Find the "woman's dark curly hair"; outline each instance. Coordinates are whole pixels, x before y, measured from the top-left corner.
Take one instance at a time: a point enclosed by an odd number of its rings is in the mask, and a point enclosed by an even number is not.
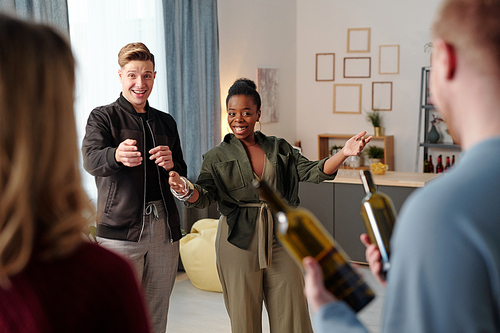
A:
[[[241,95],[250,96],[253,100],[257,107],[257,111],[261,109],[261,99],[259,94],[256,89],[256,84],[252,80],[245,78],[241,78],[236,80],[233,85],[229,88],[228,93],[226,100],[226,108],[228,107],[228,103],[230,98],[235,95]]]

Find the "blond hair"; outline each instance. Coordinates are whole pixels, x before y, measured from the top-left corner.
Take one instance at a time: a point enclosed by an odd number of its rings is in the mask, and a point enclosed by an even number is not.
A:
[[[82,188],[78,163],[77,137],[73,109],[74,83],[74,60],[68,42],[51,28],[41,25],[24,22],[0,14],[0,284],[8,286],[8,277],[20,272],[26,265],[36,247],[36,254],[45,260],[61,257],[71,253],[83,241],[82,230],[87,222],[82,214],[91,212],[89,201]]]
[[[136,42],[138,43],[130,43],[126,45],[119,51],[118,56],[118,61],[120,68],[122,68],[131,61],[135,60],[146,61],[151,61],[153,64],[153,68],[155,65],[154,56],[149,50],[144,43]]]
[[[473,64],[476,68],[484,73],[489,73],[493,72],[500,73],[500,0],[444,0],[441,5],[436,15],[433,26],[433,38],[441,38],[452,45]]]

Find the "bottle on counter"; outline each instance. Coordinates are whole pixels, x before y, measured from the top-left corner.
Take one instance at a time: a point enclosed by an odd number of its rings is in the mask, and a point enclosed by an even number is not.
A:
[[[381,255],[382,270],[381,276],[384,280],[390,267],[390,240],[395,222],[396,218],[396,212],[393,204],[390,198],[384,193],[378,192],[373,181],[372,175],[369,170],[361,170],[360,175],[366,195],[362,200],[361,205],[361,213],[369,236],[372,243],[377,245]]]
[[[455,163],[455,155],[452,155],[452,160],[451,165],[454,165]]]
[[[436,168],[436,173],[440,173],[444,171],[444,170],[442,162],[442,155],[440,155],[439,154],[437,163]]]
[[[293,208],[288,206],[270,188],[264,180],[256,179],[253,184],[258,190],[259,194],[263,197],[271,207],[277,218],[276,234],[290,255],[301,265],[303,257],[310,256],[316,259],[322,268],[326,288],[338,299],[344,300],[353,310],[357,312],[370,302],[376,296],[364,280],[348,262],[348,257],[312,213],[302,208]]]
[[[433,156],[429,155],[429,171],[430,173],[434,173],[434,166],[432,161],[432,157]]]
[[[448,155],[446,159],[446,164],[444,170],[446,170],[450,168],[451,166],[450,162],[450,158]]]
[[[427,160],[427,156],[425,153],[424,157],[423,172],[426,173],[430,173],[430,163],[428,159]]]

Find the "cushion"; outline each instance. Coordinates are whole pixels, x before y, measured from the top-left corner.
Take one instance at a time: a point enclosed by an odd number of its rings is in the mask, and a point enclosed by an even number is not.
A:
[[[183,237],[180,241],[180,254],[183,266],[192,284],[198,289],[217,292],[222,292],[222,288],[220,283],[216,266],[216,259],[215,242],[219,219],[201,219],[194,223],[189,234]]]

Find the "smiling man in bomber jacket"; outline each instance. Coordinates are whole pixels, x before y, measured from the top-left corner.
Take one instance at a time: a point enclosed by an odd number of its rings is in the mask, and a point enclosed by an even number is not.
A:
[[[97,218],[96,217],[98,242],[103,246],[130,258],[143,287],[154,331],[158,333],[166,331],[169,298],[173,287],[177,270],[179,250],[179,240],[181,236],[179,215],[168,184],[168,172],[173,170],[186,177],[187,169],[183,157],[176,123],[170,115],[150,107],[147,100],[152,90],[156,73],[154,69],[154,57],[143,43],[130,43],[121,49],[118,56],[120,80],[122,84],[122,93],[114,103],[96,108],[90,114],[82,147],[85,169],[95,177],[98,193]]]

